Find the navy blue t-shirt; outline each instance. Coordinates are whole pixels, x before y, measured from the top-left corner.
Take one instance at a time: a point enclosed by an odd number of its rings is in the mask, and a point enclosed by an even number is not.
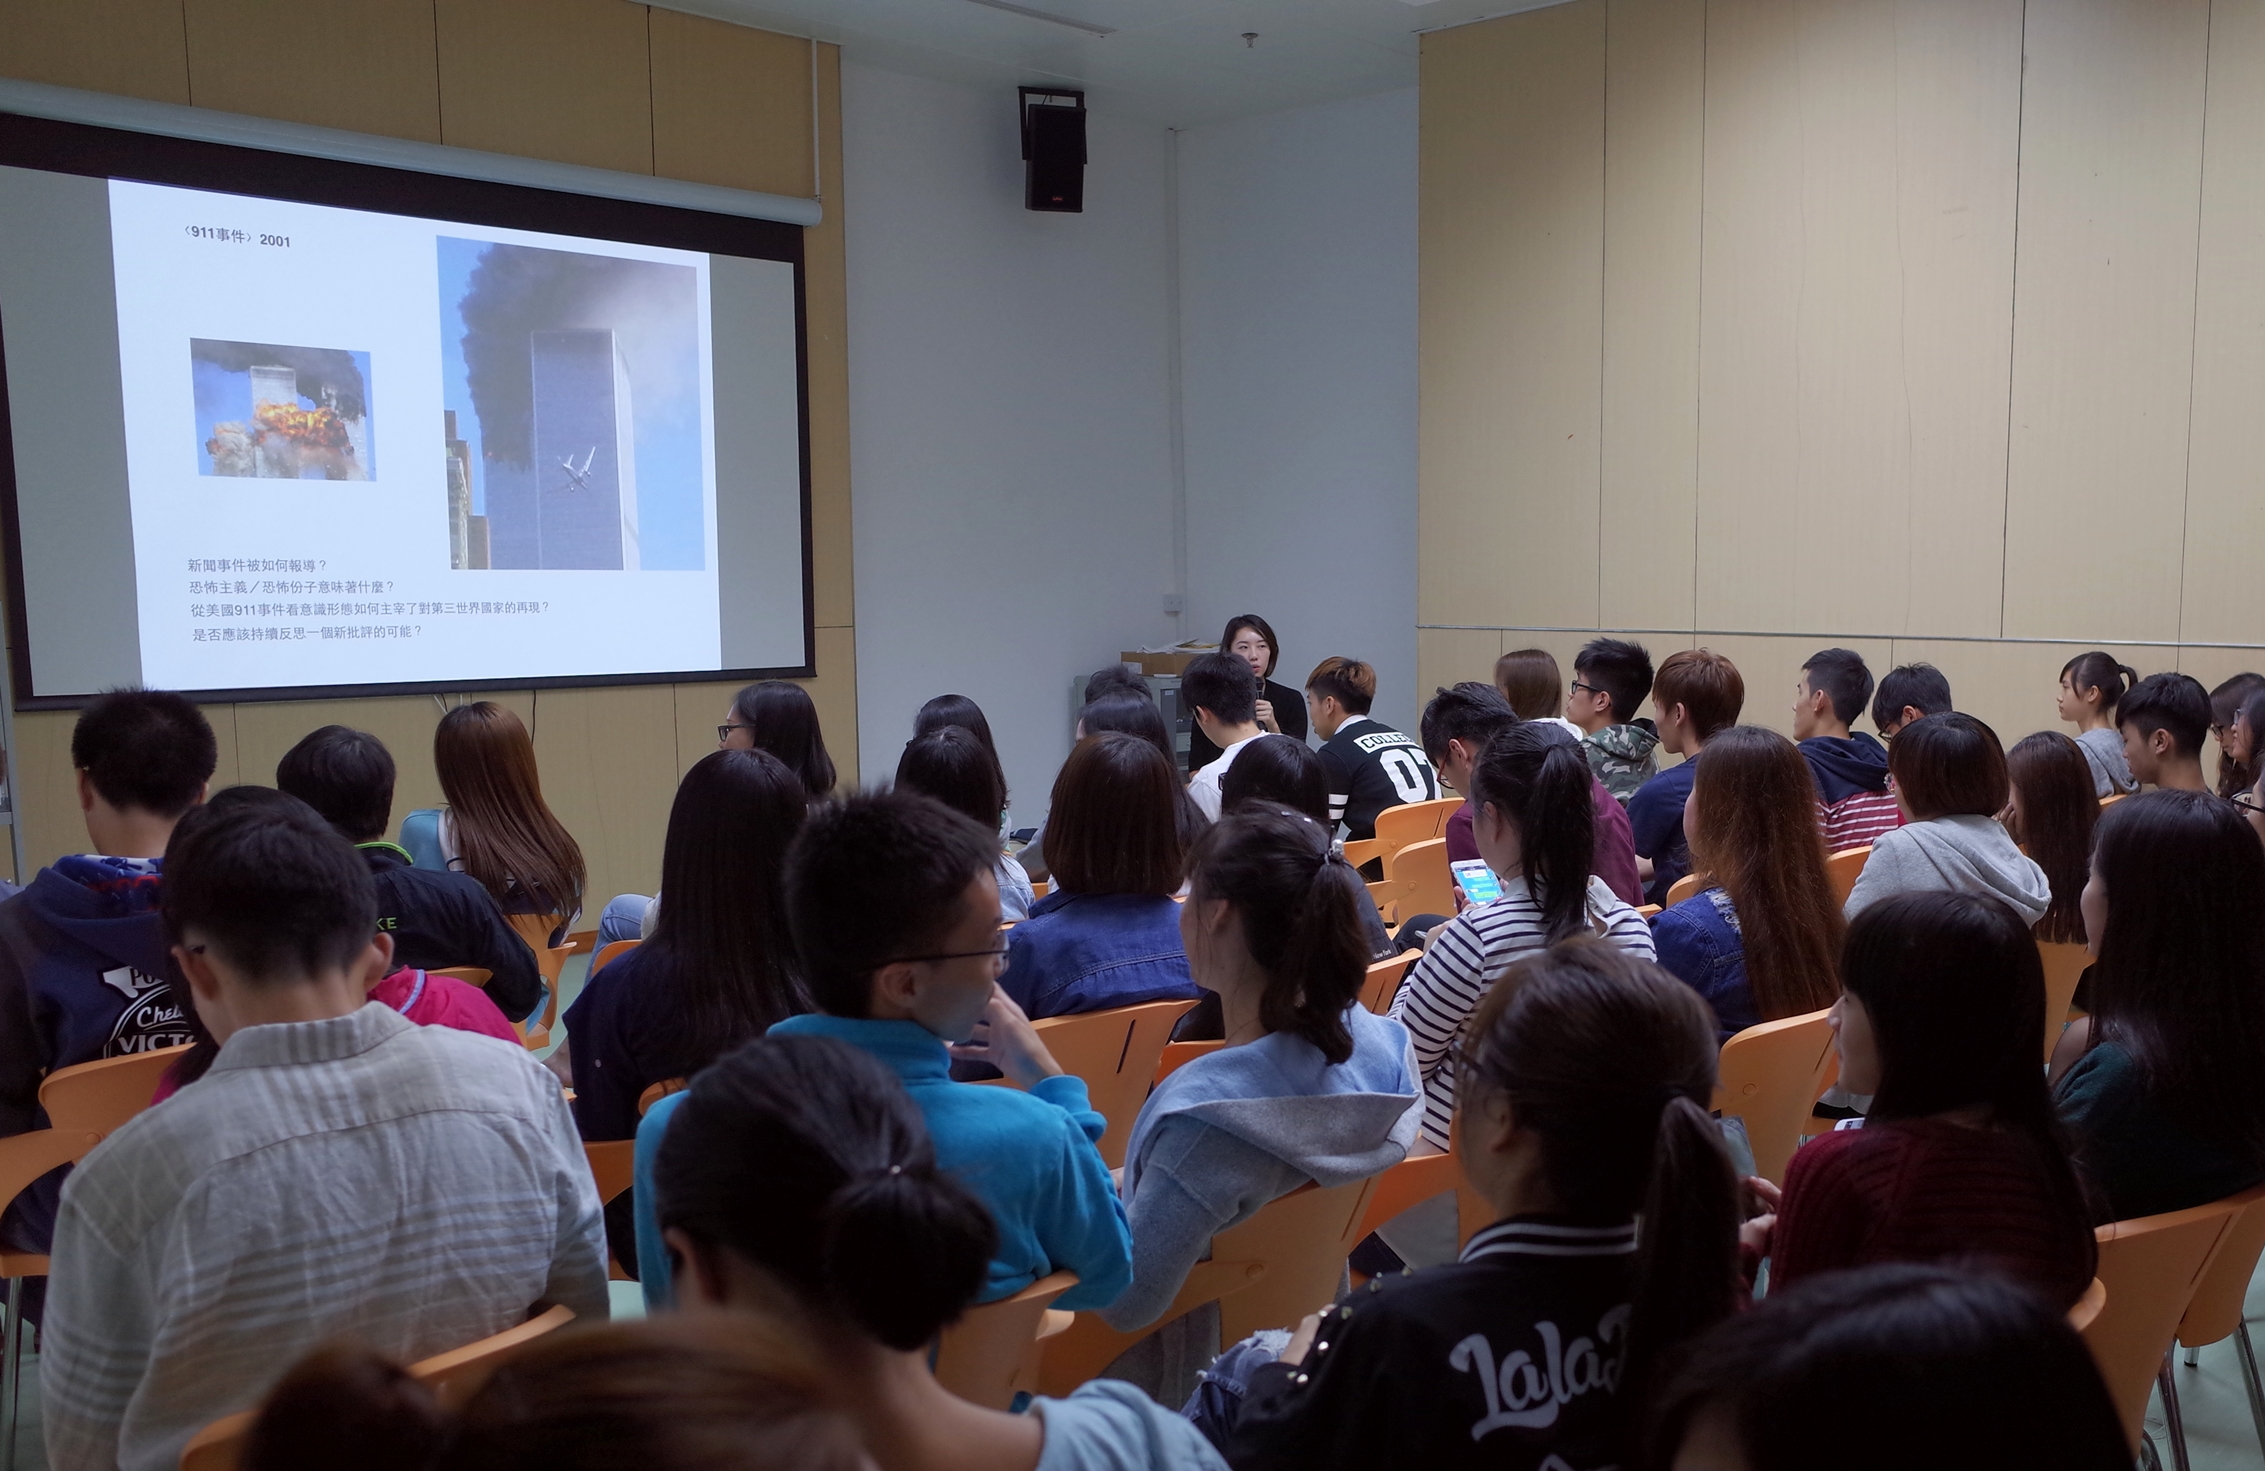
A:
[[[1695,780],[1697,756],[1662,771],[1643,785],[1630,800],[1627,809],[1634,849],[1639,857],[1651,859],[1655,875],[1645,889],[1647,903],[1664,903],[1667,890],[1690,870],[1690,859],[1683,827],[1683,811]]]

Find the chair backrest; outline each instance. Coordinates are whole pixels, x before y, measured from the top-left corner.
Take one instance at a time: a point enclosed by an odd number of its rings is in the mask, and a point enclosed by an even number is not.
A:
[[[2177,1341],[2184,1346],[2196,1347],[2221,1341],[2242,1325],[2246,1295],[2265,1245],[2265,1185],[2259,1185],[2229,1198],[2239,1210],[2202,1274],[2177,1329]]]
[[[1387,878],[1406,881],[1408,888],[1400,897],[1400,910],[1403,918],[1419,914],[1435,914],[1451,917],[1456,913],[1455,892],[1445,839],[1431,838],[1407,843],[1386,860]]]
[[[2067,1319],[2071,1327],[2081,1334],[2087,1331],[2103,1310],[2107,1299],[2106,1285],[2096,1276],[2079,1301],[2068,1310]]]
[[[609,1204],[630,1188],[633,1182],[635,1141],[631,1139],[601,1141],[585,1141],[584,1149],[601,1204]]]
[[[1342,855],[1346,862],[1358,868],[1373,860],[1379,860],[1387,856],[1387,846],[1376,839],[1347,841],[1342,846]]]
[[[1410,887],[1408,880],[1388,878],[1366,885],[1381,918],[1389,925],[1398,922],[1400,902]]]
[[[486,968],[474,966],[457,966],[432,969],[427,974],[447,976],[475,986],[484,987],[492,977],[492,972]]]
[[[1264,1328],[1290,1328],[1336,1295],[1350,1253],[1362,1238],[1368,1203],[1381,1175],[1324,1190],[1311,1184],[1273,1201],[1245,1222],[1213,1236],[1213,1261],[1248,1260],[1264,1263],[1264,1275],[1248,1287],[1221,1299],[1221,1343],[1234,1343]]]
[[[2180,1323],[2218,1246],[2242,1210],[2237,1197],[2203,1206],[2099,1226],[2095,1233],[2100,1247],[2097,1275],[2107,1291],[2104,1307],[2083,1334],[2121,1416],[2130,1445],[2136,1452],[2151,1390]]]
[[[1018,1392],[1034,1388],[1038,1363],[1038,1346],[1052,1326],[1069,1315],[1051,1311],[1051,1304],[1080,1280],[1076,1274],[1064,1270],[1041,1279],[1008,1298],[972,1307],[941,1334],[935,1361],[934,1376],[945,1389],[971,1403],[998,1410],[1009,1410]]]
[[[1837,904],[1845,904],[1870,855],[1871,845],[1865,845],[1837,851],[1827,855],[1827,876]]]
[[[640,1119],[663,1098],[671,1094],[683,1091],[688,1087],[688,1078],[676,1078],[658,1081],[648,1086],[639,1097],[638,1111]]]
[[[1456,1156],[1444,1153],[1411,1156],[1377,1176],[1377,1187],[1370,1197],[1358,1235],[1364,1238],[1405,1211],[1451,1190],[1457,1197],[1458,1240],[1464,1242],[1495,1219],[1493,1207],[1470,1185]]]
[[[69,1131],[92,1131],[107,1135],[148,1107],[165,1071],[182,1056],[181,1048],[165,1048],[69,1066],[52,1072],[40,1085],[38,1097],[54,1128]]]
[[[2129,793],[2117,793],[2099,799],[2099,808],[2104,809],[2124,799]]]
[[[400,845],[409,855],[414,868],[446,872],[448,867],[439,839],[441,812],[437,809],[416,809],[404,815],[400,831]]]
[[[2085,944],[2074,942],[2039,942],[2037,946],[2043,966],[2045,982],[2045,1003],[2043,1053],[2048,1063],[2062,1035],[2077,986],[2092,958]]]
[[[1676,880],[1669,888],[1664,897],[1664,907],[1672,907],[1699,893],[1705,881],[1704,876],[1691,872]]]
[[[1724,1042],[1720,1055],[1715,1110],[1743,1120],[1753,1151],[1758,1175],[1781,1184],[1785,1168],[1800,1141],[1815,1102],[1828,1084],[1836,1059],[1826,1009],[1747,1028]]]
[[[531,1050],[548,1046],[557,1016],[561,974],[566,960],[576,947],[571,939],[561,946],[550,946],[549,940],[565,920],[560,915],[506,914],[506,919],[534,953],[546,988],[546,995],[540,1019],[531,1018],[519,1025],[524,1043]]]
[[[1421,951],[1412,949],[1391,958],[1371,963],[1367,970],[1362,996],[1363,1005],[1371,1012],[1380,1015],[1388,1012],[1408,971],[1421,955]]]
[[[1407,804],[1383,809],[1376,818],[1375,838],[1384,845],[1386,859],[1409,844],[1441,837],[1446,819],[1464,803],[1462,798],[1454,797]]]
[[[1637,908],[1636,913],[1648,923],[1653,920],[1662,912],[1664,906],[1656,904],[1647,904]]]
[[[593,956],[586,975],[594,977],[613,960],[629,952],[642,943],[640,939],[626,939],[608,943]]]
[[[1032,1027],[1064,1071],[1085,1081],[1091,1106],[1109,1125],[1098,1146],[1105,1163],[1112,1169],[1122,1166],[1133,1123],[1153,1083],[1174,1024],[1197,1003],[1191,1000],[1171,1000],[1038,1020]]]
[[[1220,1040],[1204,1041],[1168,1042],[1162,1050],[1153,1079],[1153,1084],[1160,1084],[1174,1071],[1199,1057],[1215,1051],[1224,1045]]]

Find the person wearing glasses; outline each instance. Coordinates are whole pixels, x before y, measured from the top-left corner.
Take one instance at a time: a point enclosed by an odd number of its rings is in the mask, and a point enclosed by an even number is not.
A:
[[[998,981],[1008,957],[994,866],[996,835],[927,796],[863,792],[815,807],[787,854],[783,904],[809,998],[817,1010],[777,1022],[768,1035],[833,1037],[874,1055],[902,1080],[925,1119],[941,1168],[969,1187],[992,1213],[998,1240],[978,1302],[1002,1299],[1057,1271],[1074,1271],[1080,1282],[1055,1303],[1065,1310],[1105,1307],[1132,1281],[1130,1236],[1114,1182],[1096,1147],[1107,1122],[1090,1108],[1085,1083],[1065,1073]],[[649,1307],[674,1302],[669,1259],[655,1212],[651,1170],[681,1092],[658,1102],[639,1125],[634,1159],[638,1273]],[[1013,1087],[954,1082],[948,1072],[954,1058],[996,1066]]]
[[[1659,772],[1658,749],[1661,736],[1651,722],[1639,718],[1642,702],[1653,692],[1654,668],[1647,652],[1639,643],[1600,637],[1583,646],[1576,658],[1574,677],[1569,686],[1566,715],[1582,733],[1582,748],[1595,776],[1624,808],[1643,785]]]
[[[818,715],[810,696],[800,685],[770,679],[740,689],[717,731],[721,749],[760,749],[774,755],[800,778],[812,803],[833,793],[837,772],[824,743]]]

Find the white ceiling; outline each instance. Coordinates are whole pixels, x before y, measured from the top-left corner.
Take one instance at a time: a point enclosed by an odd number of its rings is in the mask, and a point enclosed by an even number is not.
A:
[[[1083,89],[1094,110],[1181,127],[1416,85],[1419,33],[1552,4],[1560,0],[658,0],[672,8],[842,45],[846,59],[879,68],[1003,88],[1025,85]]]

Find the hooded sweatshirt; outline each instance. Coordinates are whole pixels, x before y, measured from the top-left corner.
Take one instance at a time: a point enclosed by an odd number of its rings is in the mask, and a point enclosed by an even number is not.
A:
[[[1656,752],[1659,739],[1649,721],[1614,725],[1582,737],[1582,747],[1595,776],[1624,808],[1642,784],[1660,772]]]
[[[1355,1004],[1344,1013],[1354,1050],[1345,1063],[1330,1065],[1315,1045],[1286,1031],[1209,1054],[1178,1069],[1149,1095],[1128,1142],[1122,1189],[1133,1242],[1133,1283],[1102,1314],[1120,1332],[1146,1327],[1166,1310],[1216,1233],[1248,1219],[1269,1202],[1311,1181],[1326,1188],[1365,1178],[1402,1161],[1416,1136],[1422,1108],[1410,1037],[1400,1025]]]
[[[1955,815],[1908,824],[1878,837],[1843,910],[1851,920],[1867,906],[1901,892],[1946,890],[1999,898],[2021,915],[2024,924],[2035,925],[2051,906],[2051,889],[2043,869],[2021,851],[1994,817]]]
[[[1816,736],[1799,742],[1799,748],[1811,771],[1821,805],[1820,822],[1828,852],[1871,843],[1884,832],[1902,824],[1903,817],[1888,784],[1888,753],[1883,745],[1866,733],[1855,733],[1847,737]]]
[[[26,890],[0,905],[0,1137],[48,1126],[37,1092],[45,1074],[66,1066],[193,1042],[158,906],[161,860],[78,854],[40,871]],[[43,1177],[12,1202],[0,1224],[0,1239],[14,1250],[48,1251],[65,1167]]]

